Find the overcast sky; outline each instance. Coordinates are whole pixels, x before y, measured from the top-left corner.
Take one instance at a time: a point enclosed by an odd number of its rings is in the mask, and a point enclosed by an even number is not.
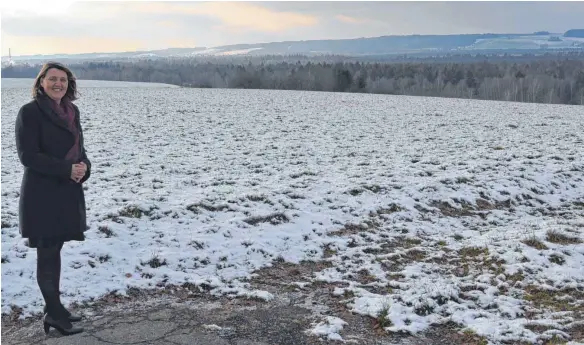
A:
[[[255,43],[290,40],[331,39],[413,34],[504,33],[528,33],[541,30],[562,33],[569,29],[584,27],[584,2],[324,2],[148,2],[127,1],[121,2],[55,0],[56,4],[48,6],[53,0],[1,0],[1,55],[6,56],[10,47],[13,55],[108,52],[162,49],[172,47],[206,47],[242,43]]]

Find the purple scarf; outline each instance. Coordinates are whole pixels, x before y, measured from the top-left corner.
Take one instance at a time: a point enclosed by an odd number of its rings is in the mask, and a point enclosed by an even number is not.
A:
[[[49,98],[49,103],[54,111],[58,114],[61,119],[65,121],[69,130],[74,134],[75,140],[74,144],[71,148],[66,155],[65,159],[75,161],[73,162],[78,162],[80,158],[79,136],[79,132],[75,124],[75,110],[72,103],[65,97],[64,97],[59,104],[53,100]]]

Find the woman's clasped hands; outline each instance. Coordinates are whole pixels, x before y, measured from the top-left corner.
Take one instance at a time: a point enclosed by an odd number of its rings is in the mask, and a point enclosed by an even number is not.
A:
[[[82,178],[84,177],[87,170],[87,165],[83,162],[77,164],[73,164],[71,174],[71,179],[78,183],[79,183]]]

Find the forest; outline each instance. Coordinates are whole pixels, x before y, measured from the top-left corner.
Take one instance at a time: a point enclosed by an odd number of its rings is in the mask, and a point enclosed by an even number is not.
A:
[[[313,61],[308,58],[299,58],[295,61],[263,58],[245,62],[206,61],[193,58],[174,58],[95,62],[75,62],[68,65],[79,79],[167,83],[185,87],[216,88],[270,89],[366,93],[458,98],[538,103],[584,105],[584,58],[580,55],[515,61],[511,60],[474,59],[466,62],[441,61],[379,62],[347,61]],[[40,65],[19,64],[2,68],[2,78],[34,78],[40,69]]]

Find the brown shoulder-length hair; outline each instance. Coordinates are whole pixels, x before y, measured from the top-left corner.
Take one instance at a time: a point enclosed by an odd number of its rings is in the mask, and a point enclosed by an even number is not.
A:
[[[51,61],[44,64],[41,69],[36,78],[34,84],[32,91],[32,95],[35,100],[39,95],[39,90],[42,88],[41,83],[42,80],[46,75],[48,71],[53,68],[59,69],[67,74],[68,82],[67,90],[65,96],[67,98],[71,101],[78,99],[78,94],[76,82],[76,79],[74,75],[71,70],[60,63]]]

